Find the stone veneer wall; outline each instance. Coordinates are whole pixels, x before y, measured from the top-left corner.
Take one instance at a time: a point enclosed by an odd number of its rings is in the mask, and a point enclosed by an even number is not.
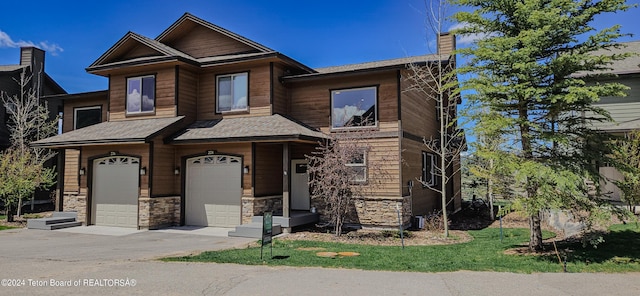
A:
[[[401,217],[404,226],[409,226],[411,219],[411,196],[406,196],[402,197],[376,197],[354,198],[346,217],[345,223],[358,224],[365,227],[398,227],[398,218],[397,207],[399,206],[401,210]],[[324,222],[328,221],[327,209],[324,201],[317,199],[311,199],[311,206],[316,208],[320,216],[320,220]]]
[[[87,215],[86,211],[87,207],[87,199],[86,195],[82,194],[74,193],[64,193],[63,198],[63,211],[70,212],[77,212],[77,221],[82,222],[84,226],[88,224],[86,220]]]
[[[266,211],[271,211],[275,213],[282,213],[282,204],[283,196],[269,196],[267,197],[242,197],[242,224],[246,224],[250,223],[253,216],[257,215],[261,215]]]
[[[139,201],[139,228],[144,229],[158,229],[163,227],[174,226],[180,223],[180,196],[172,196],[170,197],[140,198]]]

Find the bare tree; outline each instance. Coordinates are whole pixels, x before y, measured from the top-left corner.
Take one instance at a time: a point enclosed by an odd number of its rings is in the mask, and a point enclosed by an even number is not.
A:
[[[43,170],[45,162],[55,156],[55,152],[49,149],[30,147],[30,143],[56,134],[57,128],[57,119],[50,120],[47,102],[40,99],[39,89],[41,89],[40,84],[42,79],[35,79],[36,85],[32,86],[33,75],[29,75],[23,70],[18,79],[14,79],[20,89],[18,94],[10,95],[3,91],[0,96],[8,114],[8,120],[7,124],[10,135],[12,153],[18,153],[20,157],[25,155],[29,155],[30,159],[27,164]],[[23,198],[34,195],[37,185],[33,190],[27,191],[22,191],[18,196],[18,216],[20,213]],[[45,180],[41,178],[35,178],[39,183],[38,185],[51,185],[54,180]],[[49,172],[43,175],[53,179],[55,176]],[[37,73],[38,77],[42,77],[43,73]]]
[[[375,189],[380,187],[383,182],[391,177],[383,166],[371,164],[370,158],[374,153],[377,160],[383,162],[388,160],[385,152],[374,151],[371,140],[375,131],[368,127],[363,126],[341,130],[331,134],[330,138],[320,143],[314,152],[306,156],[309,162],[308,170],[310,177],[311,198],[322,202],[321,214],[328,217],[329,224],[333,226],[336,236],[341,236],[343,225],[350,211],[354,210],[353,199],[360,199],[372,194]]]
[[[435,164],[435,174],[439,182],[427,182],[427,180],[418,180],[425,186],[433,190],[441,195],[442,212],[444,224],[444,236],[448,237],[449,233],[447,211],[447,195],[455,196],[459,192],[448,192],[447,186],[459,172],[460,154],[464,148],[463,140],[464,136],[463,131],[457,128],[459,94],[455,58],[450,52],[437,51],[434,58],[438,62],[422,64],[410,63],[408,67],[410,73],[407,79],[411,85],[404,91],[417,93],[426,100],[435,102],[438,125],[438,135],[423,138],[424,145],[437,156],[438,160]],[[446,1],[440,0],[425,0],[427,14],[425,18],[427,30],[438,38],[437,43],[440,47],[446,15],[447,7]]]

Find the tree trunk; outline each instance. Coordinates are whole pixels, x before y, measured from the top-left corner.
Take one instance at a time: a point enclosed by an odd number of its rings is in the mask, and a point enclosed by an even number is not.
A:
[[[541,251],[543,246],[542,242],[543,243],[541,227],[541,222],[540,213],[531,216],[529,220],[530,224],[530,232],[529,251]]]
[[[13,211],[11,204],[7,204],[6,208],[7,222],[14,222]]]

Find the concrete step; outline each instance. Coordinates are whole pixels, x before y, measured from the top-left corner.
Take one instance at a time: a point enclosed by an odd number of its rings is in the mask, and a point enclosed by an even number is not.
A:
[[[254,222],[237,226],[236,227],[235,231],[229,231],[228,236],[233,237],[242,237],[255,238],[259,239],[262,238],[262,221],[258,222]],[[281,225],[277,224],[273,224],[272,233],[274,236],[282,233]]]
[[[59,217],[68,217],[72,218],[77,219],[77,212],[53,212],[52,217],[58,218]]]
[[[83,223],[78,221],[74,221],[72,222],[67,222],[48,225],[50,227],[49,230],[53,230],[67,228],[81,226],[82,224]]]
[[[81,222],[77,222],[77,212],[54,212],[52,216],[47,218],[29,219],[27,221],[27,229],[37,229],[48,230],[65,228],[70,227],[78,226],[82,224]]]
[[[27,222],[27,228],[32,229],[50,229],[48,226],[50,225],[71,222],[75,222],[76,220],[75,218],[65,217],[52,217],[50,218],[28,219]]]

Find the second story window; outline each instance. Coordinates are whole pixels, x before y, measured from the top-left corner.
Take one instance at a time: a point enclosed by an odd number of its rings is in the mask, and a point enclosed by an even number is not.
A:
[[[91,107],[83,107],[74,109],[74,129],[78,129],[95,124],[102,122],[102,111],[101,106],[93,106]]]
[[[367,127],[376,126],[377,122],[377,87],[365,87],[361,88],[345,89],[331,91],[331,128],[336,129],[359,127]]]
[[[236,73],[238,74],[223,75],[217,76],[216,83],[217,88],[216,99],[216,112],[218,113],[238,111],[246,111],[248,106],[248,73]]]
[[[127,89],[126,102],[127,114],[134,114],[154,112],[155,108],[155,76],[153,75],[146,76],[127,78]]]

